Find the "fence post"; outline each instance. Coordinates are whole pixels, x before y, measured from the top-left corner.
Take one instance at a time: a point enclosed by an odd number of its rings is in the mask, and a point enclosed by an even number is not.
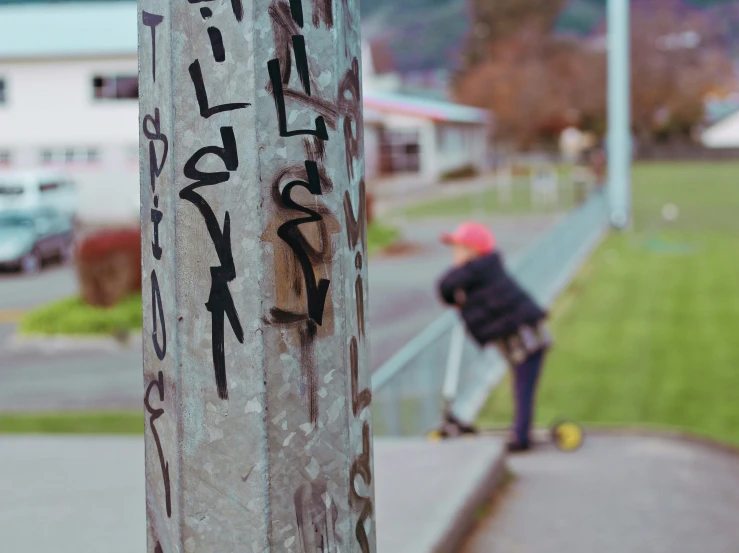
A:
[[[618,228],[625,228],[631,223],[631,183],[630,171],[632,155],[630,93],[630,63],[629,0],[608,0],[607,18],[608,22],[608,184],[611,223]]]
[[[372,432],[366,333],[366,229],[358,3],[354,0],[268,0],[217,2],[206,0],[139,0],[139,50],[141,193],[143,269],[147,546],[150,553],[305,552],[374,552]]]

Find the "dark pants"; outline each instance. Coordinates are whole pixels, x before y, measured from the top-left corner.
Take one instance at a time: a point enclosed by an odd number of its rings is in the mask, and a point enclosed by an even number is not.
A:
[[[533,418],[535,392],[545,355],[545,350],[541,350],[531,355],[524,361],[513,369],[513,382],[515,406],[514,432],[515,438],[519,443],[529,443],[529,436]]]

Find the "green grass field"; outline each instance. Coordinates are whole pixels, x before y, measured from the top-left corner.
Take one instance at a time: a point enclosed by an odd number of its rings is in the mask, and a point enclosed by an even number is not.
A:
[[[411,219],[458,217],[466,216],[473,217],[507,214],[514,215],[519,214],[557,212],[567,210],[573,207],[576,203],[578,191],[572,184],[568,173],[562,170],[560,176],[558,199],[556,203],[550,205],[534,206],[532,202],[530,177],[526,176],[519,176],[514,178],[511,188],[511,194],[509,198],[501,197],[499,190],[495,188],[492,175],[490,187],[478,192],[471,193],[467,192],[451,197],[423,202],[403,208],[401,214]],[[449,184],[450,189],[455,185]]]
[[[545,425],[564,415],[587,424],[653,426],[684,430],[739,445],[739,281],[737,274],[739,247],[739,164],[733,163],[638,164],[633,171],[635,231],[609,235],[553,308],[553,328],[557,343],[548,361],[539,394],[537,423]],[[480,417],[481,425],[506,423],[510,418],[511,402],[508,382],[494,393]],[[669,202],[681,209],[677,219],[669,225],[661,216],[662,207]]]
[[[82,434],[97,435],[130,434],[134,435],[143,434],[145,421],[144,421],[143,406],[141,412],[120,412],[116,411],[100,412],[41,413],[17,414],[0,414],[0,434]]]

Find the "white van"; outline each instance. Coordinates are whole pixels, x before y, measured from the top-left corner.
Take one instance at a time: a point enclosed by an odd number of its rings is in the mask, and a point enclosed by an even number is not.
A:
[[[76,187],[71,179],[62,173],[48,171],[0,172],[0,213],[25,211],[42,212],[56,211],[60,215],[68,217],[71,221],[76,222],[78,213],[78,203]]]

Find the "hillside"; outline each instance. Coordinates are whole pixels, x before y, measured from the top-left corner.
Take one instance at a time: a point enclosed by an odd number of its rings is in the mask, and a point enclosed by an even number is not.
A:
[[[464,39],[470,28],[470,22],[466,7],[468,0],[373,0],[361,0],[361,6],[364,36],[372,42],[383,43],[384,67],[390,66],[403,73],[441,69],[454,69],[458,64]],[[604,18],[607,0],[570,0],[568,7],[562,12],[555,31],[580,36],[588,35]],[[739,58],[739,0],[681,0],[687,8],[706,10],[723,28],[727,41],[735,55]],[[0,4],[38,3],[71,0],[0,0]],[[654,0],[632,0],[632,3],[649,3]]]
[[[400,3],[395,0],[362,0],[361,7],[365,37],[371,40],[388,43],[397,70],[401,72],[421,71],[439,68],[452,69],[457,66],[462,44],[470,26],[465,0],[410,0]],[[607,0],[572,0],[561,15],[556,26],[556,32],[585,36],[592,32],[605,16]],[[706,11],[722,28],[728,44],[734,54],[739,57],[739,0],[682,0],[685,10],[697,9]],[[654,0],[632,0],[632,4],[641,3],[652,4]]]

